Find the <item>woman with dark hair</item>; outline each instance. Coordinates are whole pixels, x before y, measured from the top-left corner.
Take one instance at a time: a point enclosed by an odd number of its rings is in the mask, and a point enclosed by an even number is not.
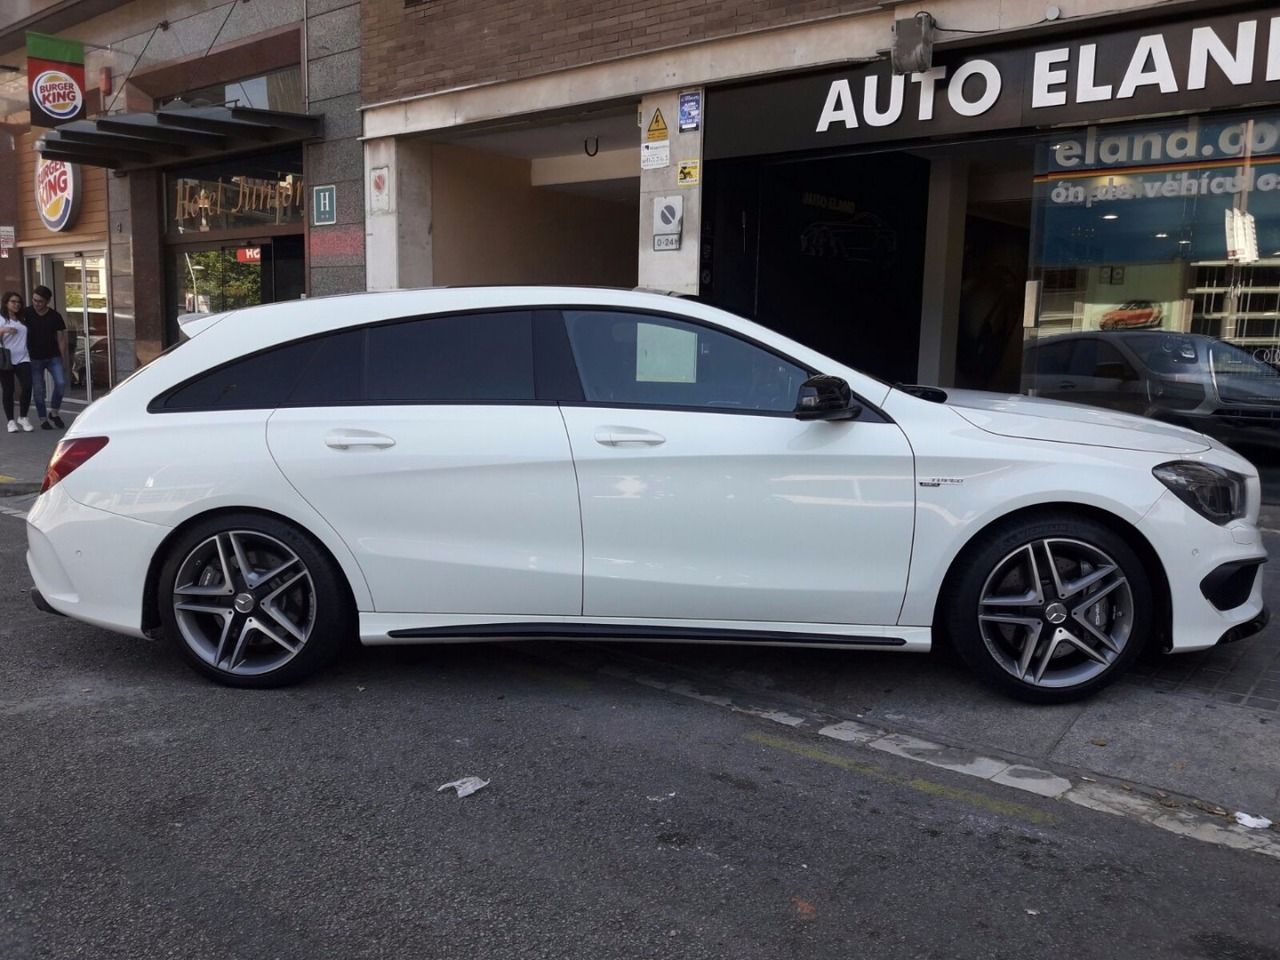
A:
[[[27,345],[27,328],[21,318],[23,303],[22,298],[17,292],[6,292],[0,300],[0,345],[9,351],[10,368],[0,370],[0,389],[3,395],[3,409],[8,432],[15,433],[20,429],[29,432],[33,430],[28,414],[32,390],[31,366]],[[15,380],[18,386],[20,417],[14,420],[14,394]]]

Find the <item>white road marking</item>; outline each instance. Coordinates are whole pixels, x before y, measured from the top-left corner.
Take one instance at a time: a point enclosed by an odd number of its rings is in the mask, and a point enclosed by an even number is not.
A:
[[[4,514],[25,520],[27,514],[27,510],[17,510],[0,504],[0,513]]]

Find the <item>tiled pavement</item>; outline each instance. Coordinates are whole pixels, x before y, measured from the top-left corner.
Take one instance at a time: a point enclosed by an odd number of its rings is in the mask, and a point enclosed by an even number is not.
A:
[[[1273,625],[1254,637],[1206,651],[1172,656],[1157,655],[1145,657],[1126,677],[1126,681],[1170,693],[1181,694],[1273,711],[1280,711],[1280,625]]]

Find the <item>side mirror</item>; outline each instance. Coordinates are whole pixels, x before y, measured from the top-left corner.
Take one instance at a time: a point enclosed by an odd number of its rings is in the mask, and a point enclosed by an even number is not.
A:
[[[838,377],[826,375],[816,375],[805,381],[800,387],[794,415],[798,420],[840,420],[856,418],[861,412],[861,407],[853,402],[851,391],[846,381]]]

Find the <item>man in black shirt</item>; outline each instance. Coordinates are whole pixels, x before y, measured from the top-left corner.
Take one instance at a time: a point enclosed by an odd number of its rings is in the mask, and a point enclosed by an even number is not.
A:
[[[67,347],[66,325],[62,315],[51,307],[52,292],[47,286],[36,286],[33,291],[30,306],[24,309],[20,318],[27,328],[28,351],[30,355],[34,397],[37,413],[42,422],[42,429],[66,428],[60,416],[60,407],[66,387],[65,358]],[[53,394],[46,413],[44,373],[48,369],[53,381]]]

